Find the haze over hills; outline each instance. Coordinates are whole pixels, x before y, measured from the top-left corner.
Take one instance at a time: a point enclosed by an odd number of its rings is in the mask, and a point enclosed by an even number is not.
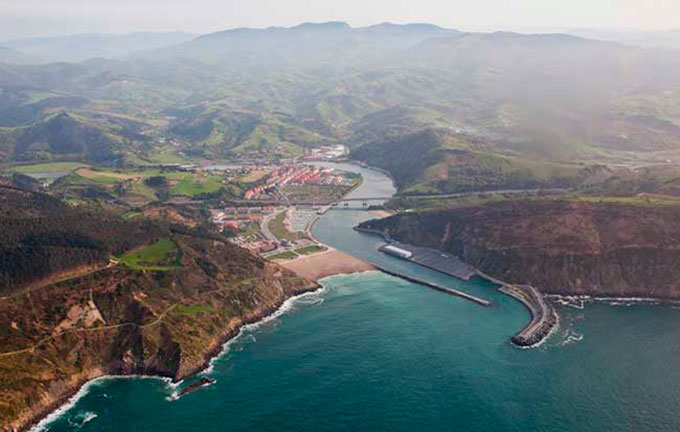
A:
[[[97,59],[67,64],[0,66],[0,86],[3,94],[2,117],[6,127],[27,126],[54,112],[68,111],[87,119],[96,113],[101,123],[125,116],[145,125],[133,132],[176,137],[182,154],[206,158],[225,158],[259,151],[272,157],[301,155],[306,149],[329,143],[342,143],[359,150],[356,154],[375,164],[370,148],[375,145],[388,152],[389,141],[430,130],[441,130],[438,136],[452,136],[457,152],[481,154],[483,160],[533,160],[518,169],[532,183],[540,184],[543,175],[532,168],[545,162],[565,164],[603,158],[630,159],[630,151],[662,152],[664,161],[678,150],[680,111],[677,97],[680,56],[675,52],[646,49],[561,34],[466,33],[426,24],[400,25],[388,23],[355,29],[342,22],[304,24],[290,28],[240,29],[222,31],[115,60]],[[415,178],[429,178],[432,170],[445,173],[446,169],[423,166]],[[450,190],[446,182],[424,180],[430,190]],[[444,140],[435,145],[449,152]]]
[[[64,36],[40,38],[26,38],[0,42],[0,46],[8,48],[25,55],[24,63],[77,62],[93,58],[120,58],[136,52],[160,48],[169,45],[177,44],[193,39],[195,35],[180,32],[162,33],[147,33],[141,32],[123,35],[103,34],[79,34]],[[13,62],[11,61],[0,57],[1,61]]]
[[[611,41],[644,48],[655,48],[676,49],[680,49],[680,29],[675,29],[663,31],[637,31],[615,30],[577,29],[575,30],[565,30],[565,33],[571,34],[587,38]]]

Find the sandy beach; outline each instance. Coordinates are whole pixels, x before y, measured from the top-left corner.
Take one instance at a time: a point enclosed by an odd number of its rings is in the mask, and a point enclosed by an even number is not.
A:
[[[392,216],[394,213],[391,212],[386,210],[370,210],[369,213],[380,218],[384,218]]]
[[[350,255],[337,250],[330,250],[325,252],[309,256],[302,257],[291,261],[280,263],[283,267],[290,269],[298,274],[311,280],[318,280],[324,277],[339,274],[349,274],[362,271],[375,270],[373,266]]]

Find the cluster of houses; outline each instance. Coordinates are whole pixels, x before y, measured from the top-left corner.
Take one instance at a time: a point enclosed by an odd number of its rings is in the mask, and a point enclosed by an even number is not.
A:
[[[290,186],[309,185],[349,185],[350,181],[343,175],[333,169],[293,164],[283,166],[263,168],[271,171],[265,182],[254,187],[246,191],[244,195],[245,199],[260,199],[269,198],[275,192],[277,188],[288,185]]]

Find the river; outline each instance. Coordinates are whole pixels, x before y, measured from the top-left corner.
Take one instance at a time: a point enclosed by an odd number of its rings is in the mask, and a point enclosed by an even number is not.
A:
[[[81,397],[40,429],[52,431],[170,432],[177,431],[512,431],[680,431],[680,417],[676,412],[680,399],[680,369],[674,366],[680,352],[680,311],[668,305],[627,307],[593,303],[580,308],[560,307],[561,326],[544,345],[524,351],[512,346],[508,339],[530,319],[527,311],[517,302],[497,292],[491,285],[478,281],[465,283],[375,251],[381,239],[351,230],[355,224],[372,216],[362,211],[338,210],[329,212],[316,223],[313,234],[321,241],[366,260],[491,300],[494,306],[487,308],[376,272],[326,278],[324,291],[288,302],[285,313],[264,323],[247,328],[214,363],[207,375],[217,382],[173,401],[177,389],[158,379],[109,379],[92,382]],[[384,174],[345,165],[364,173],[364,183],[353,192],[354,197],[381,196],[395,192]]]

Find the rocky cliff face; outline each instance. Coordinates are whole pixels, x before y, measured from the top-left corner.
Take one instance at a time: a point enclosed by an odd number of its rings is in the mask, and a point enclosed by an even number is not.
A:
[[[363,227],[382,231],[401,241],[449,251],[485,272],[507,282],[535,285],[545,292],[568,295],[580,295],[680,299],[680,209],[668,206],[664,207],[544,200],[529,201],[505,201],[479,206],[403,214],[382,220],[366,222]]]

